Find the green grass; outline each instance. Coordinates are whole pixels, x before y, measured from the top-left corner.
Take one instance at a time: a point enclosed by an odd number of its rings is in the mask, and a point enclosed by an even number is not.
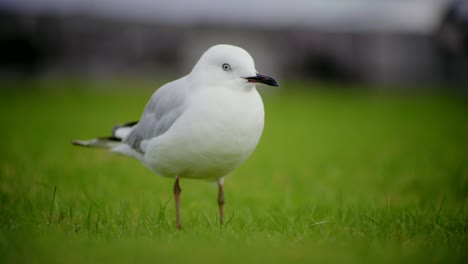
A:
[[[465,99],[437,93],[413,95],[379,95],[374,92],[354,91],[339,91],[314,83],[284,83],[280,90],[262,89],[266,112],[266,124],[263,137],[252,157],[225,180],[227,224],[219,227],[216,200],[217,186],[202,181],[182,180],[182,231],[175,230],[172,191],[173,181],[156,176],[137,161],[103,151],[72,147],[70,139],[108,135],[114,124],[138,119],[144,105],[153,91],[147,83],[119,82],[94,83],[70,81],[66,82],[36,82],[2,83],[2,87],[15,85],[0,93],[1,140],[0,157],[0,261],[4,263],[35,262],[39,263],[128,262],[149,261],[159,263],[239,263],[243,261],[273,263],[332,262],[371,263],[390,262],[427,263],[466,262],[468,211],[468,107]],[[132,89],[132,85],[142,85],[144,89]],[[105,86],[96,91],[93,86]]]

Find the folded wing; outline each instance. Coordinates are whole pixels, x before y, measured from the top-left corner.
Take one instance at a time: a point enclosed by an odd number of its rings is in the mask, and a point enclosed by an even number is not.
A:
[[[135,150],[143,154],[143,150],[141,147],[141,141],[148,140],[161,135],[168,131],[177,119],[182,115],[184,108],[185,93],[189,87],[186,84],[186,77],[185,77],[169,83],[161,87],[155,92],[146,106],[140,120],[132,129],[128,135],[122,141],[127,144]]]

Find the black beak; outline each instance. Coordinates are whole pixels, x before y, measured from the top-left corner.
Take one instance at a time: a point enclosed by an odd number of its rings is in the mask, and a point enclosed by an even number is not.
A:
[[[244,80],[245,78],[248,82],[255,83],[262,83],[270,86],[274,86],[279,87],[279,83],[274,79],[271,77],[261,74],[257,73],[256,76],[250,77],[245,77]]]

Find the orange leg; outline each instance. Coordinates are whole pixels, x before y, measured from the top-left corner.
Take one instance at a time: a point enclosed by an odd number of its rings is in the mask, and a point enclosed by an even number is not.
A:
[[[174,194],[176,209],[176,226],[178,230],[182,229],[182,226],[180,220],[180,195],[182,190],[181,189],[179,185],[179,178],[177,177],[175,182],[173,190],[174,190]]]
[[[218,182],[218,204],[220,215],[220,224],[223,225],[224,221],[224,194],[223,185],[223,181],[221,178]]]

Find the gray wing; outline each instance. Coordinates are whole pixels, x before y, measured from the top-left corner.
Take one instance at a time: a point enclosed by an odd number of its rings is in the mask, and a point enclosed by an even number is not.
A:
[[[139,152],[142,152],[140,145],[143,140],[148,140],[163,134],[169,129],[172,125],[182,114],[184,110],[184,104],[187,87],[186,82],[186,77],[185,77],[169,83],[168,83],[157,90],[152,96],[150,100],[147,104],[140,120],[131,132],[123,141]]]

